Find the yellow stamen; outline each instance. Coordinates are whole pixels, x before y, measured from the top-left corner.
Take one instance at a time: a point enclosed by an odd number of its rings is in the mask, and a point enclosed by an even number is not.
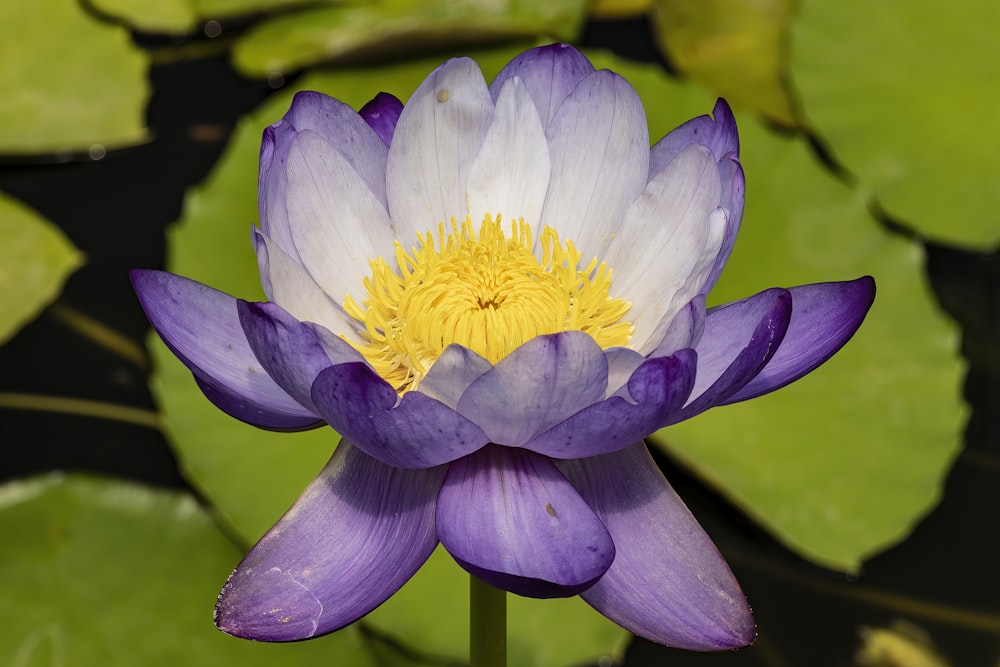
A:
[[[631,303],[609,296],[612,270],[595,258],[579,269],[581,255],[570,240],[563,244],[554,230],[546,226],[540,234],[541,262],[534,256],[530,226],[521,220],[511,223],[509,236],[504,234],[500,216],[485,216],[477,235],[469,217],[460,225],[452,218],[449,232],[443,222],[435,233],[418,234],[420,245],[407,252],[398,241],[395,247],[395,268],[380,257],[370,262],[372,275],[364,283],[367,297],[360,306],[350,295],[345,298],[345,311],[358,321],[361,343],[351,343],[400,394],[415,388],[447,345],[457,343],[496,363],[527,340],[541,335],[573,330],[589,333],[602,348],[627,345],[634,327],[623,319]]]

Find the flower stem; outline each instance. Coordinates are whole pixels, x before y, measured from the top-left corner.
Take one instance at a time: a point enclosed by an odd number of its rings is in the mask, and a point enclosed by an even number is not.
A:
[[[475,577],[470,575],[470,659],[471,667],[506,667],[506,592],[495,588]]]

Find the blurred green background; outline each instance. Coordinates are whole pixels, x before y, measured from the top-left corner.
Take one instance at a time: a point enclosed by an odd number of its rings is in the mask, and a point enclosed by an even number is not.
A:
[[[511,666],[646,665],[994,667],[1000,663],[1000,578],[993,574],[1000,465],[1000,126],[993,117],[1000,99],[1000,5],[986,2],[763,0],[463,0],[319,0],[45,0],[0,5],[0,516],[0,665],[462,665],[467,651],[466,576],[441,552],[396,597],[354,626],[320,640],[276,647],[227,638],[210,624],[213,601],[230,570],[322,467],[337,442],[330,430],[278,435],[249,428],[216,411],[149,330],[126,277],[132,267],[164,267],[248,299],[260,296],[247,230],[256,220],[257,155],[261,129],[281,117],[296,89],[318,89],[358,107],[383,90],[405,99],[429,71],[450,55],[473,55],[489,79],[515,54],[535,44],[566,40],[633,83],[644,102],[653,140],[726,96],[738,117],[748,188],[743,230],[711,303],[734,300],[771,286],[875,276],[879,293],[869,319],[844,351],[808,378],[765,398],[712,411],[650,439],[657,460],[730,561],[755,610],[760,636],[753,648],[720,654],[689,654],[635,640],[577,600],[511,600]]]

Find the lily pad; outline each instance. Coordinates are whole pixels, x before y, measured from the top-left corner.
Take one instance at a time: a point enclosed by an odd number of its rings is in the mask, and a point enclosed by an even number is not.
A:
[[[27,207],[0,193],[0,237],[5,240],[0,246],[0,344],[9,338],[57,296],[66,278],[83,263],[83,256],[56,227]]]
[[[839,183],[812,161],[803,143],[767,132],[750,121],[741,123],[742,157],[749,185],[743,226],[733,255],[710,299],[717,303],[739,299],[765,288],[874,275],[878,292],[873,309],[857,335],[832,360],[803,379],[770,395],[718,409],[659,432],[654,441],[695,470],[800,554],[830,568],[856,572],[863,559],[907,536],[914,523],[938,501],[944,474],[959,448],[964,409],[960,401],[961,366],[956,329],[937,309],[925,281],[920,246],[881,232],[866,212],[864,194]]]
[[[889,214],[934,240],[979,248],[995,246],[1000,240],[996,211],[1000,209],[997,156],[1000,152],[1000,128],[989,112],[1000,104],[1000,63],[996,41],[996,26],[1000,24],[1000,4],[975,0],[957,0],[944,6],[931,0],[901,0],[874,3],[858,0],[835,2],[804,1],[792,30],[791,70],[808,119],[846,167],[871,189]]]
[[[0,663],[12,665],[135,665],[173,667],[177,665],[275,665],[310,666],[318,664],[372,665],[359,633],[352,628],[313,642],[280,645],[253,643],[228,637],[213,627],[211,612],[219,587],[241,555],[188,494],[154,490],[118,481],[55,475],[0,486],[0,528],[4,535],[4,558],[0,560],[0,579],[5,601],[0,617]]]
[[[0,2],[0,89],[5,93],[0,109],[0,153],[12,154],[87,151],[96,145],[108,148],[137,143],[146,139],[143,115],[149,89],[146,77],[148,57],[133,45],[126,29],[94,20],[77,0],[50,0],[44,3]]]
[[[135,29],[147,32],[187,33],[193,31],[198,25],[198,16],[195,5],[197,0],[91,0],[94,8],[103,14],[124,22]]]
[[[450,0],[432,0],[421,2],[410,0],[383,0],[379,2],[340,7],[323,7],[279,16],[264,22],[239,41],[234,49],[234,63],[245,75],[259,77],[298,70],[315,63],[382,59],[412,54],[421,50],[534,38],[539,35],[550,35],[563,40],[574,40],[582,25],[586,4],[581,0],[556,0],[549,2],[514,0],[499,3],[488,0],[457,2]]]
[[[753,109],[786,126],[794,126],[795,120],[791,103],[782,80],[784,61],[786,32],[792,13],[792,0],[773,0],[769,2],[757,2],[749,0],[705,0],[698,2],[683,0],[655,0],[652,14],[657,42],[672,63],[736,105]]]
[[[337,444],[337,435],[327,427],[305,433],[279,434],[248,427],[221,413],[201,395],[190,374],[155,337],[151,343],[157,370],[153,383],[169,434],[188,476],[248,543],[257,540],[280,516],[322,468]],[[245,298],[262,298],[249,233],[250,224],[257,220],[257,161],[261,131],[286,112],[293,90],[273,98],[239,126],[227,150],[211,177],[188,196],[182,221],[169,233],[170,270]],[[457,660],[467,658],[467,575],[440,552],[404,589],[364,621],[383,633],[422,653],[446,655]],[[576,664],[605,655],[619,656],[628,634],[578,600],[546,601],[511,599],[509,645],[518,665]],[[299,88],[327,92],[358,108],[382,90],[406,98],[443,57],[389,66],[309,74],[297,83]],[[508,49],[473,54],[489,78],[522,49]],[[426,613],[429,599],[443,612]]]

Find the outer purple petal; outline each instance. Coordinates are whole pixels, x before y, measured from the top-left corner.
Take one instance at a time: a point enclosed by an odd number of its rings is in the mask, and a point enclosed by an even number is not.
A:
[[[491,442],[509,446],[521,446],[537,434],[555,425],[582,409],[604,398],[608,381],[608,364],[602,350],[588,334],[575,331],[536,337],[521,345],[471,384],[458,403],[458,411],[481,427]]]
[[[740,148],[736,122],[730,107],[723,98],[717,100],[713,111],[714,119],[707,114],[690,120],[673,130],[657,142],[651,149],[649,171],[650,179],[665,168],[667,164],[692,144],[701,144],[709,147],[717,160],[721,160],[728,154],[733,153],[738,157]]]
[[[343,440],[324,470],[283,517],[247,555],[230,576],[218,600],[215,615],[216,626],[230,635],[263,641],[294,641],[332,632],[365,615],[397,591],[427,559],[437,544],[434,516],[435,500],[446,469],[414,471],[387,467]]]
[[[852,337],[864,319],[875,298],[875,281],[868,276],[847,282],[813,284],[791,288],[792,314],[788,330],[777,352],[760,373],[742,388],[722,403],[731,403],[748,399],[773,391],[809,373],[830,358]]]
[[[490,86],[490,91],[495,101],[504,83],[515,76],[524,81],[541,118],[543,126],[546,126],[558,107],[582,79],[594,72],[594,67],[578,50],[567,44],[553,44],[528,50],[516,57],[501,70]]]
[[[140,302],[154,328],[174,354],[190,369],[208,398],[231,416],[259,427],[278,430],[296,430],[317,426],[322,423],[315,415],[295,401],[261,368],[247,341],[239,321],[236,298],[192,280],[161,271],[133,270],[130,275]]]
[[[272,303],[253,303],[240,300],[237,305],[240,321],[249,344],[260,363],[271,377],[290,395],[314,413],[319,413],[311,398],[312,383],[320,372],[334,364],[363,361],[361,355],[341,339],[331,334],[326,339],[335,347],[323,346],[317,326],[298,321],[279,305]]]
[[[615,556],[615,548],[605,527],[549,459],[526,451],[490,445],[474,454],[452,463],[438,499],[437,512],[438,532],[442,543],[463,568],[492,585],[527,597],[564,597],[577,594],[588,587],[607,570]]]
[[[696,354],[690,349],[678,351],[674,356],[652,358],[643,363],[632,375],[627,384],[628,396],[615,396],[585,408],[559,424],[526,443],[524,448],[555,458],[581,458],[618,451],[649,435],[672,421],[691,392],[695,377]]]
[[[603,577],[580,596],[602,614],[636,634],[657,643],[693,650],[717,650],[743,646],[753,642],[755,631],[752,616],[740,587],[715,546],[656,467],[642,443],[611,455],[559,462],[559,467],[607,527],[615,543],[617,557]]]
[[[382,92],[365,105],[359,112],[360,116],[371,126],[386,145],[390,144],[398,120],[403,108],[403,103],[396,97],[388,93]]]
[[[364,363],[345,363],[330,367],[319,374],[312,386],[312,399],[323,418],[338,432],[366,453],[389,465],[405,468],[426,468],[449,462],[471,453],[490,441],[479,427],[444,404],[417,391],[408,392],[400,399],[393,388]]]
[[[740,301],[714,308],[708,312],[703,335],[697,347],[698,365],[693,397],[674,421],[684,420],[725,401],[755,377],[774,355],[786,334],[792,313],[792,297],[786,289],[772,288]]]

